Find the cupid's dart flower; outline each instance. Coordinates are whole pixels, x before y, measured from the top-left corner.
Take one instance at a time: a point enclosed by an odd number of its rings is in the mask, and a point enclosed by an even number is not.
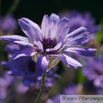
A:
[[[0,40],[5,40],[14,43],[18,44],[23,45],[28,48],[14,54],[14,55],[12,59],[14,60],[22,56],[31,56],[35,62],[37,62],[35,67],[35,71],[37,75],[42,75],[46,72],[47,72],[52,68],[56,66],[60,60],[68,66],[72,68],[82,67],[82,65],[78,62],[70,57],[69,56],[70,52],[78,54],[85,56],[94,56],[96,51],[96,49],[87,48],[83,48],[77,47],[80,45],[85,43],[89,41],[89,38],[87,30],[85,27],[81,27],[72,32],[68,34],[69,29],[69,20],[66,18],[65,17],[60,20],[59,18],[60,17],[55,14],[51,14],[49,19],[48,15],[44,15],[41,26],[41,30],[38,25],[32,21],[26,18],[22,18],[18,20],[20,26],[23,31],[27,36],[28,37],[17,36],[19,35],[6,36],[2,36],[1,35]]]

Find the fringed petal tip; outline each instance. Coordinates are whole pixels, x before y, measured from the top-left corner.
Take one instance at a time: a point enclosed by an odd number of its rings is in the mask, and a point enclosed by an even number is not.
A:
[[[89,50],[91,54],[91,56],[96,56],[97,49],[89,48]]]
[[[70,48],[69,47],[66,51],[65,49],[65,53],[68,55],[69,52],[75,53],[80,55],[90,57],[95,56],[97,49],[87,48],[79,48],[74,47]]]
[[[63,17],[62,20],[64,20],[68,22],[69,22],[69,19],[65,17]]]

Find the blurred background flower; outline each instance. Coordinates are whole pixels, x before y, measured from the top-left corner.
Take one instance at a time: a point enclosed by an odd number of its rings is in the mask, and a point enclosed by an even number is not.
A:
[[[33,61],[31,57],[22,57],[20,58],[19,58],[13,61],[2,61],[1,63],[3,67],[8,68],[8,73],[12,75],[17,76],[23,77],[23,81],[24,85],[29,86],[32,84],[35,84],[35,86],[40,86],[41,81],[42,77],[43,76],[39,76],[35,74],[35,67],[36,63]],[[5,50],[6,50],[8,54],[8,58],[11,59],[13,55],[14,54],[19,51],[25,48],[25,47],[17,45],[18,44],[7,44]],[[60,76],[55,74],[55,73],[57,69],[57,67],[56,67],[51,70],[51,71],[47,73],[47,78],[45,82],[45,86],[47,87],[51,87],[54,85],[51,83],[55,81],[53,80],[57,77],[58,77]]]
[[[103,89],[103,55],[100,55],[96,58],[87,58],[86,65],[84,67],[83,71],[83,75],[87,77],[88,79],[93,81],[94,85],[98,87],[102,87]]]
[[[86,12],[82,14],[83,13],[80,13],[75,10],[71,11],[69,13],[69,11],[62,14],[62,13],[58,15],[62,18],[64,16],[68,18],[69,20],[70,31],[69,32],[73,31],[81,26],[82,26],[86,27],[90,35],[90,39],[95,39],[96,37],[96,32],[99,30],[100,26],[99,25],[95,25],[95,19],[93,18],[92,17],[90,12]]]
[[[71,0],[36,0],[0,0],[0,36],[7,35],[19,35],[24,36],[24,34],[18,25],[17,21],[22,17],[25,17],[30,19],[40,25],[44,14],[50,15],[52,13],[58,14],[61,18],[65,16],[69,19],[69,24],[70,28],[69,32],[73,31],[81,26],[82,26],[86,27],[88,32],[89,32],[90,37],[90,41],[86,44],[82,46],[85,47],[96,48],[98,49],[96,55],[96,57],[92,58],[85,58],[81,56],[72,54],[70,54],[71,57],[77,60],[83,64],[83,68],[79,68],[76,70],[77,69],[68,68],[64,63],[60,62],[59,63],[57,67],[52,69],[52,71],[48,72],[45,84],[45,88],[43,92],[43,94],[38,103],[60,103],[60,95],[94,95],[99,95],[103,94],[103,39],[103,0]],[[35,100],[40,91],[40,84],[42,77],[35,76],[35,63],[31,58],[27,57],[23,57],[14,61],[11,61],[12,55],[16,52],[26,48],[24,46],[20,46],[16,44],[8,44],[5,42],[0,41],[0,103],[34,103]]]
[[[8,33],[11,32],[11,33],[15,31],[17,28],[17,22],[15,18],[14,19],[13,15],[9,14],[9,15],[5,17],[7,18],[0,17],[0,28],[4,33]]]

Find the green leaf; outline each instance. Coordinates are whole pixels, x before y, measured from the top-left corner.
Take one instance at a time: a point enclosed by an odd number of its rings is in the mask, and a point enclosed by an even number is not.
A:
[[[102,46],[98,49],[97,54],[97,55],[102,54],[103,54],[103,46]]]
[[[85,77],[82,73],[82,69],[84,68],[78,68],[77,79],[77,83],[80,84],[84,82],[85,81]]]

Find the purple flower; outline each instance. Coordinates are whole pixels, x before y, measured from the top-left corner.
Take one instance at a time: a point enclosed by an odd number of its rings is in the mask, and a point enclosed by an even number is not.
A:
[[[29,89],[30,88],[26,86],[22,83],[21,83],[17,85],[16,89],[17,93],[21,94],[26,93]]]
[[[59,94],[55,96],[51,99],[49,99],[48,98],[47,103],[60,103],[60,94]]]
[[[50,99],[48,99],[47,103],[60,103],[60,95],[77,95],[78,94],[78,90],[77,85],[72,84],[68,86],[63,88],[63,89],[62,93],[58,94],[52,98]]]
[[[20,26],[23,31],[27,36],[28,37],[17,36],[19,35],[5,36],[1,36],[0,38],[1,40],[5,40],[10,42],[20,44],[18,45],[23,45],[27,48],[19,52],[15,53],[12,59],[14,60],[20,57],[25,56],[31,56],[35,62],[37,62],[35,67],[35,71],[37,75],[42,75],[46,72],[47,72],[52,68],[56,66],[60,60],[68,66],[75,69],[82,66],[80,63],[68,56],[70,53],[70,52],[78,54],[85,56],[95,56],[96,49],[84,48],[76,47],[89,41],[88,33],[86,28],[85,27],[81,27],[74,31],[68,34],[69,28],[69,20],[66,18],[65,17],[60,20],[58,16],[56,14],[52,14],[51,13],[50,18],[46,15],[45,14],[42,21],[41,30],[40,29],[38,25],[32,21],[26,18],[22,18],[18,21]]]
[[[63,89],[62,93],[58,94],[52,98],[47,100],[47,103],[60,103],[60,95],[83,95],[83,94],[79,94],[78,87],[77,85],[73,83],[73,84],[67,86],[63,88]],[[102,93],[102,89],[100,88],[96,88],[93,86],[91,81],[88,82],[87,80],[83,85],[84,87],[82,89],[82,93],[84,93],[86,96],[88,92],[90,96],[90,94],[101,95]],[[80,101],[76,102],[79,103],[80,103]],[[72,102],[75,103],[75,101]],[[80,90],[80,92],[81,92],[81,91]]]
[[[69,85],[63,89],[63,95],[78,95],[78,90],[77,85],[73,84]]]
[[[32,84],[34,84],[38,86],[38,84],[39,86],[42,78],[42,77],[35,74],[35,67],[36,63],[33,61],[31,57],[23,57],[16,59],[17,60],[6,62],[8,61],[2,61],[1,63],[4,67],[10,69],[8,70],[9,74],[16,76],[18,76],[23,77],[23,81],[24,85],[29,86]],[[7,44],[5,49],[8,53],[8,56],[11,58],[14,53],[19,51],[23,49],[24,49],[24,47],[16,44]],[[49,87],[53,86],[53,83],[55,79],[56,76],[57,78],[57,75],[55,73],[57,69],[58,68],[54,68],[49,72],[47,74],[47,78],[45,82],[45,86],[48,87]]]
[[[0,27],[2,31],[6,32],[10,32],[14,31],[17,27],[17,22],[14,18],[13,15],[9,15],[5,18],[2,18],[1,16],[0,20],[1,18],[0,23]]]
[[[90,38],[93,39],[95,39],[95,35],[96,37],[95,33],[99,30],[100,26],[99,25],[95,25],[95,21],[94,18],[92,18],[90,13],[88,12],[84,12],[86,13],[82,14],[74,10],[66,13],[65,12],[65,16],[70,20],[69,23],[70,27],[70,31],[73,31],[81,26],[85,26],[90,34]],[[63,14],[59,14],[59,15],[62,19],[63,15]]]
[[[0,78],[0,103],[4,103],[11,102],[12,100],[12,102],[16,100],[17,94],[15,94],[14,88],[17,92],[19,96],[21,94],[22,92],[22,94],[27,92],[29,89],[30,88],[24,85],[23,85],[22,81],[19,85],[18,80],[21,78],[17,78],[13,76],[8,74],[8,72],[4,72],[2,76]],[[10,99],[7,99],[8,98]]]
[[[101,55],[97,58],[90,58],[88,59],[87,57],[87,63],[84,67],[83,71],[83,75],[87,77],[88,79],[93,81],[94,85],[98,87],[103,87],[103,56]]]
[[[89,94],[102,95],[102,88],[95,87],[93,83],[93,81],[87,80],[86,80],[83,85],[83,90],[87,93]]]
[[[13,80],[15,79],[11,76],[7,74],[9,73],[5,72],[1,78],[0,76],[0,100],[6,99],[5,98],[9,90],[12,86],[14,82]],[[1,103],[1,102],[0,101],[0,103]]]

